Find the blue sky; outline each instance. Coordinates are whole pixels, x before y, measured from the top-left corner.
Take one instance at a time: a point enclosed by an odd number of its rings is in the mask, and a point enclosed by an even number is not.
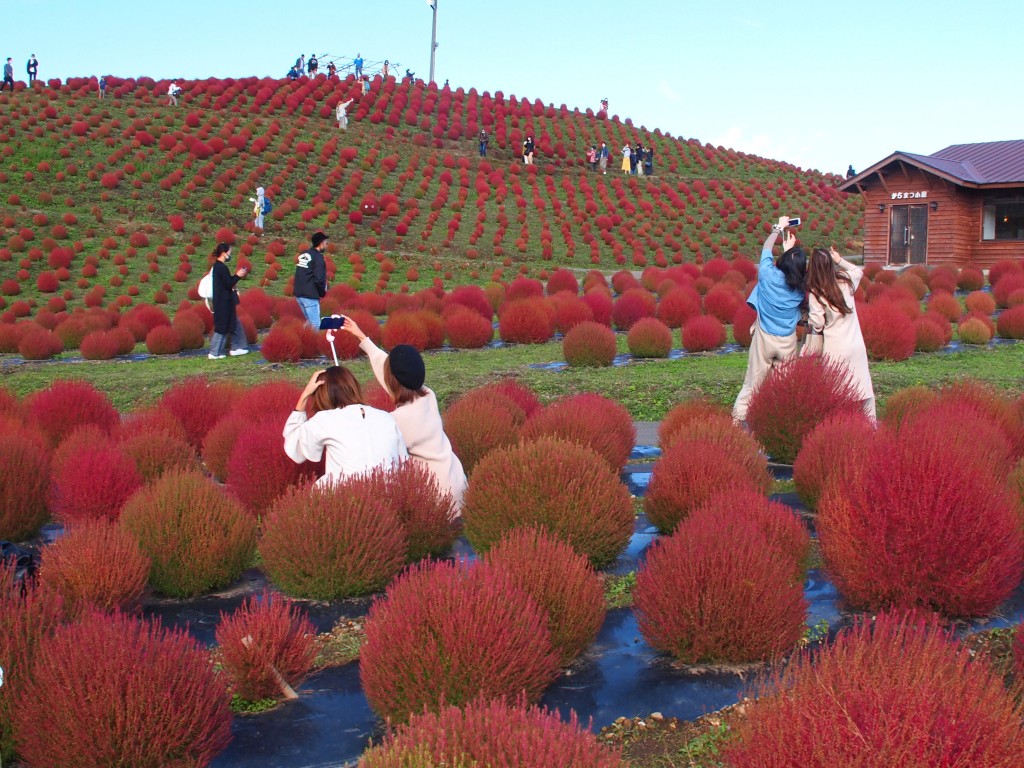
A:
[[[633,0],[627,3],[523,0],[510,4],[473,0],[439,0],[436,80],[586,109],[608,96],[612,112],[646,127],[828,171],[843,172],[851,162],[858,171],[896,150],[930,154],[950,144],[1024,138],[1024,100],[1019,96],[1024,5],[1018,0],[993,0],[977,6],[949,0],[866,0],[843,3],[797,0],[776,4],[743,0],[713,2]],[[388,59],[426,79],[429,68],[431,11],[426,0],[323,0],[313,3],[255,0],[223,2],[120,0],[1,0],[0,56],[13,56],[16,75],[23,80],[25,60],[36,53],[42,78],[100,74],[187,78],[283,75],[300,52],[350,58],[360,51],[368,63]]]

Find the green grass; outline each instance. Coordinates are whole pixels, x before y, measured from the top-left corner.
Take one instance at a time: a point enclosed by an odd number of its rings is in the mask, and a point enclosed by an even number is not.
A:
[[[636,571],[631,571],[622,575],[608,575],[605,579],[605,601],[608,609],[627,607],[633,605],[632,592],[636,584]]]
[[[530,364],[547,363],[563,360],[559,342],[432,354],[427,355],[427,382],[437,393],[443,406],[465,391],[510,375],[534,389],[544,401],[579,392],[596,392],[622,403],[636,420],[659,421],[672,406],[683,400],[701,396],[730,405],[743,381],[747,359],[746,354],[709,355],[673,360],[652,360],[621,367],[551,371],[530,368]],[[213,361],[202,358],[161,358],[131,363],[115,361],[85,362],[69,365],[46,363],[2,366],[0,383],[20,396],[45,388],[60,377],[86,379],[110,396],[118,409],[125,410],[153,402],[164,390],[185,377],[199,375],[249,385],[276,378],[305,384],[314,368],[307,366],[259,364],[260,356],[255,353],[244,358]],[[1024,389],[1024,343],[988,349],[973,349],[951,354],[918,355],[899,363],[872,363],[871,368],[876,395],[880,405],[896,390],[916,384],[935,386],[956,379],[972,377],[1017,394]],[[347,364],[363,382],[372,377],[368,363],[362,359]]]

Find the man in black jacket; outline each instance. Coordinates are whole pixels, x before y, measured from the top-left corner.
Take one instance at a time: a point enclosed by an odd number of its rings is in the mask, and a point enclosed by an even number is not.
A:
[[[322,232],[318,232],[311,237],[312,247],[298,256],[293,288],[294,295],[306,319],[314,329],[319,329],[320,319],[320,300],[326,293],[327,288],[326,275],[326,263],[320,247],[329,237]]]

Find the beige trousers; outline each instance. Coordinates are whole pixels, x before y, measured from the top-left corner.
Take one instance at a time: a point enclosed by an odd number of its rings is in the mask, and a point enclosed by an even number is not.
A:
[[[777,336],[765,333],[760,327],[756,319],[751,329],[752,339],[749,352],[747,369],[744,382],[733,407],[733,420],[738,423],[746,421],[747,411],[752,394],[768,374],[774,365],[796,354],[798,350],[796,332],[785,336]]]

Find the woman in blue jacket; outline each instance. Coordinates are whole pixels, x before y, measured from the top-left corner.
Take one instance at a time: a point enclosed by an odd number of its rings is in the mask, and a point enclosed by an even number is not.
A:
[[[763,245],[758,272],[758,282],[746,302],[758,313],[750,332],[752,336],[745,379],[733,408],[733,420],[738,423],[745,423],[750,397],[776,363],[797,353],[796,328],[806,301],[805,285],[806,257],[797,245],[795,235],[787,233],[783,235],[783,253],[776,263],[771,252],[779,235],[783,233],[790,217],[782,215]]]

